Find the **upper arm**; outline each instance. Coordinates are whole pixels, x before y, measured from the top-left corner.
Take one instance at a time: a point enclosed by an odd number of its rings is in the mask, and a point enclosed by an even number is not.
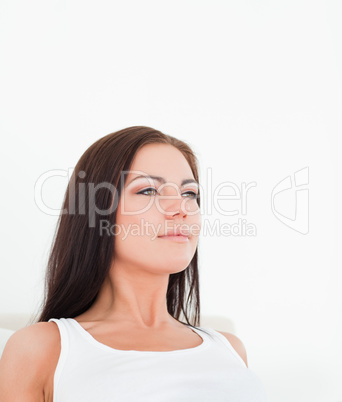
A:
[[[237,336],[231,333],[226,332],[216,331],[219,332],[227,338],[227,339],[245,363],[248,368],[247,357],[247,353],[243,343],[242,342]]]
[[[54,339],[49,336],[53,330],[51,323],[37,323],[21,329],[12,334],[6,344],[0,362],[0,401],[5,402],[15,401],[18,402],[44,402],[44,386],[48,373],[46,372],[48,352]]]

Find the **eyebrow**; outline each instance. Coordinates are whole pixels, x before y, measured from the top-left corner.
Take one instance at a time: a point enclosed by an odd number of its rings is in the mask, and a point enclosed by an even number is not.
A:
[[[129,182],[128,184],[130,184],[134,181],[140,178],[149,178],[158,181],[162,183],[166,183],[166,181],[163,177],[152,175],[138,175]],[[189,183],[194,183],[198,186],[199,186],[198,182],[196,180],[192,179],[185,179],[181,181],[181,186],[183,186]]]

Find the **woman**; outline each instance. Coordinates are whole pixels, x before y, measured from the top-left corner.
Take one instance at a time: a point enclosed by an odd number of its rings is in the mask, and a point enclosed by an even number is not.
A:
[[[201,225],[199,183],[196,157],[186,143],[148,127],[135,126],[107,135],[96,142],[83,154],[76,166],[68,186],[48,264],[45,299],[37,322],[14,333],[7,342],[0,364],[0,401],[52,401],[56,402],[79,401],[244,401],[257,402],[266,400],[262,385],[256,376],[247,367],[246,353],[242,342],[233,334],[221,333],[210,328],[200,328],[200,307],[197,245]],[[186,322],[180,321],[181,313]]]

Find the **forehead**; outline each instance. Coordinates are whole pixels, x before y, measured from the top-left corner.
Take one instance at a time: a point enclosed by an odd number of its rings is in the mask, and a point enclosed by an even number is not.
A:
[[[142,147],[137,153],[134,158],[130,169],[131,171],[138,170],[150,175],[158,175],[164,177],[168,180],[173,180],[178,181],[185,178],[193,177],[191,169],[187,161],[182,153],[178,149],[171,145],[165,144],[149,144]],[[130,180],[138,174],[135,173],[129,173],[127,179]]]

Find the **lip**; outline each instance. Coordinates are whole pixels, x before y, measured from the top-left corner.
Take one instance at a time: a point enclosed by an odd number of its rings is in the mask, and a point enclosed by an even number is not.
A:
[[[159,236],[159,238],[164,239],[170,240],[176,242],[182,243],[190,241],[188,236],[178,235],[167,235],[165,236]]]
[[[188,237],[190,236],[190,232],[188,228],[182,228],[176,227],[178,228],[171,229],[167,231],[162,235],[159,237],[174,236],[179,236]]]

